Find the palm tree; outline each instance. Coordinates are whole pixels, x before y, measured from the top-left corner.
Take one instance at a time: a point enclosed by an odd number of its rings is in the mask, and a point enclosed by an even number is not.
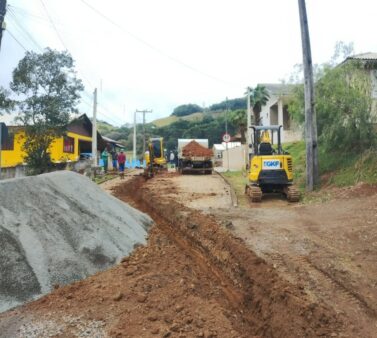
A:
[[[246,143],[246,139],[245,134],[247,128],[246,127],[247,122],[246,121],[245,111],[243,109],[239,109],[232,112],[231,111],[230,119],[231,123],[238,127],[238,131],[240,132],[241,138],[241,144],[245,144]]]
[[[254,121],[255,125],[259,125],[261,119],[260,115],[262,108],[268,101],[270,97],[269,93],[265,86],[261,85],[258,84],[254,89],[250,87],[247,88],[248,92],[250,89],[250,104],[251,104],[254,115]]]

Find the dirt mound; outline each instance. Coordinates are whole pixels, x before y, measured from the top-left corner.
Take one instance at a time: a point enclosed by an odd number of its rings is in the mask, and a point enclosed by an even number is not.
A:
[[[42,299],[0,316],[0,332],[11,337],[14,332],[35,333],[40,336],[50,332],[59,336],[82,337],[86,336],[109,337],[203,337],[207,338],[296,337],[338,336],[339,325],[336,315],[326,308],[309,300],[303,291],[281,280],[273,268],[246,248],[243,243],[217,224],[212,218],[182,206],[164,195],[165,183],[152,179],[145,185],[143,177],[137,179],[116,189],[115,194],[123,200],[131,201],[154,217],[157,225],[151,230],[147,246],[139,248],[118,266],[79,282],[59,289]],[[58,328],[59,333],[51,332],[51,327]]]
[[[149,217],[104,192],[95,184],[83,176],[70,172],[56,172],[51,174],[1,181],[0,190],[0,312],[48,292],[57,284],[61,285],[85,278],[114,264],[133,250],[135,245],[144,244],[148,226],[153,222]]]
[[[206,156],[204,157],[212,157],[214,152],[210,149],[204,147],[194,140],[193,140],[185,146],[182,150],[182,155],[185,157],[191,157],[195,156],[200,157]]]

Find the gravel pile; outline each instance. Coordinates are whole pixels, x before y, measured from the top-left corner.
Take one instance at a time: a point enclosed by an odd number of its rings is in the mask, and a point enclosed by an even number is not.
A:
[[[210,149],[204,147],[194,140],[183,147],[182,151],[182,155],[185,157],[190,157],[194,156],[203,157],[201,156],[208,157],[212,157],[214,152]]]
[[[123,257],[127,255],[139,244],[145,244],[147,232],[152,222],[149,217],[106,193],[86,177],[72,172],[62,171],[37,176],[0,181],[0,312],[49,292],[56,285],[61,285],[85,278],[116,263]]]

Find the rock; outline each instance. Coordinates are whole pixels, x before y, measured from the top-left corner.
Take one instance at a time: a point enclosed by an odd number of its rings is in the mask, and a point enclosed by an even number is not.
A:
[[[166,338],[171,336],[172,332],[171,334],[171,331],[168,331],[164,333],[162,337],[162,338]]]
[[[175,323],[173,323],[173,324],[170,328],[170,330],[174,332],[178,332],[180,328],[179,324]]]
[[[225,222],[225,227],[228,229],[234,229],[234,225],[233,225],[232,221],[229,221]]]
[[[150,321],[156,321],[157,320],[157,316],[155,315],[150,315],[146,318]]]
[[[159,333],[160,331],[160,329],[159,328],[155,328],[151,330],[151,333],[155,335]]]
[[[120,292],[116,294],[112,299],[115,301],[119,301],[123,298],[123,294]]]
[[[197,229],[198,228],[198,224],[193,223],[189,223],[187,226],[188,228],[194,230],[192,229]]]
[[[184,308],[185,307],[181,305],[177,305],[175,309],[177,313],[181,312]]]
[[[137,296],[137,301],[140,303],[144,303],[147,299],[147,295],[143,294],[141,294]]]

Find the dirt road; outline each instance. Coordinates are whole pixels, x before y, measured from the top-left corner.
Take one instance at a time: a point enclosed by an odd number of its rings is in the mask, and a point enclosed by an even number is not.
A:
[[[0,337],[230,337],[375,337],[376,271],[371,261],[376,259],[376,196],[343,199],[319,205],[289,206],[283,201],[275,201],[256,207],[232,208],[229,188],[220,176],[179,176],[175,174],[165,174],[146,181],[140,176],[113,186],[114,195],[148,213],[156,222],[149,235],[148,245],[139,248],[118,266],[69,286],[59,288],[46,297],[0,316]]]
[[[352,189],[340,189],[331,195],[339,197],[326,202],[307,205],[296,205],[288,203],[278,195],[266,197],[262,204],[251,204],[246,207],[231,208],[229,201],[225,210],[223,200],[214,197],[211,201],[211,213],[218,221],[228,225],[234,235],[242,239],[251,250],[271,264],[282,277],[306,291],[313,301],[331,307],[348,322],[348,328],[356,337],[375,337],[377,328],[377,250],[377,188],[365,185],[361,185]],[[182,176],[171,181],[178,187],[185,190],[177,196],[203,195],[208,188],[220,194],[228,188],[220,178],[214,176],[211,181],[201,180],[191,176]],[[209,209],[199,203],[190,203],[191,207],[206,211]]]

